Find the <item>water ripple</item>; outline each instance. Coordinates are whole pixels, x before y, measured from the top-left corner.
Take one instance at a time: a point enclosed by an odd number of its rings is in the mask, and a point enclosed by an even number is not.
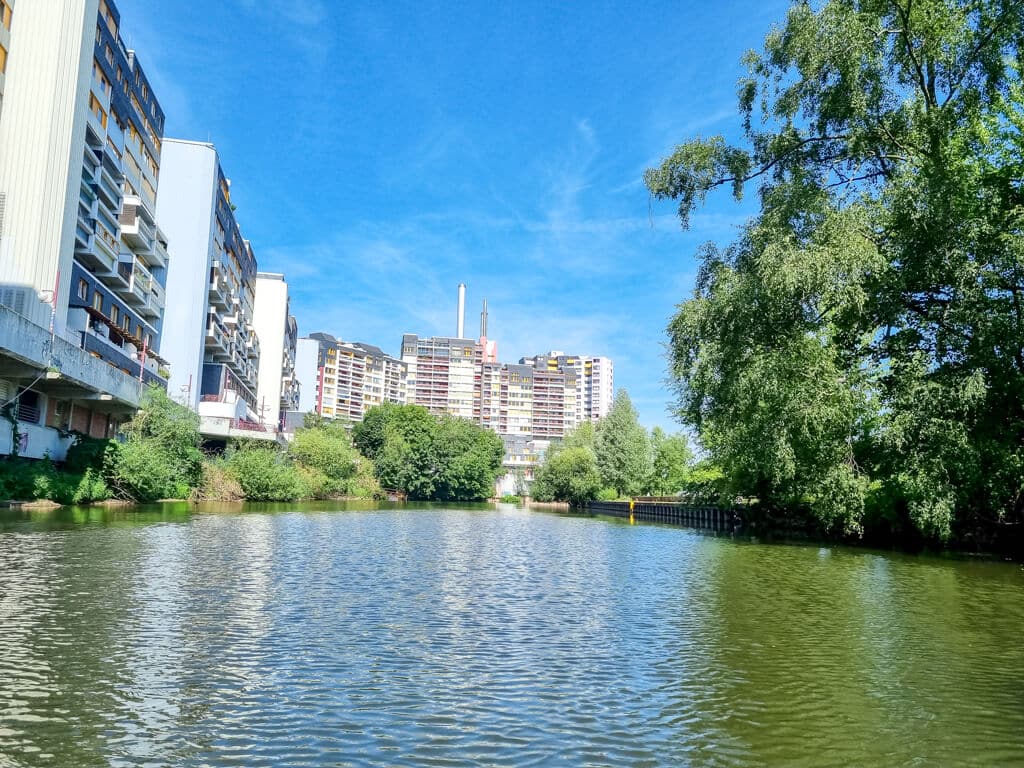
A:
[[[523,766],[1024,765],[1024,579],[1019,568],[995,563],[961,563],[807,547],[766,546],[707,537],[686,530],[500,509],[471,510],[293,511],[121,517],[62,525],[0,521],[0,768],[47,766]]]

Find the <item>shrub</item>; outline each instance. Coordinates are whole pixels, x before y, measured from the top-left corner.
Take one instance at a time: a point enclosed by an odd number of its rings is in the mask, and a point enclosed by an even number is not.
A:
[[[192,499],[196,501],[238,501],[244,498],[243,490],[228,464],[223,458],[211,458],[204,461],[202,467],[202,479],[200,485],[192,492]]]
[[[74,443],[69,447],[64,464],[64,470],[70,473],[82,474],[91,469],[101,473],[105,470],[107,453],[112,450],[111,446],[116,445],[115,441],[102,438],[96,438],[80,433],[76,433]]]
[[[113,487],[121,494],[137,501],[154,501],[161,498],[188,498],[202,480],[202,455],[199,449],[201,439],[198,428],[198,416],[185,407],[173,402],[163,390],[156,386],[152,386],[144,393],[142,407],[124,429],[126,440],[123,444],[112,444],[105,453],[108,479]]]
[[[602,490],[601,479],[593,452],[584,447],[563,448],[551,456],[538,468],[533,490],[536,499],[540,501],[566,501],[575,506],[582,506],[588,501],[598,498]]]
[[[246,448],[232,452],[228,458],[228,464],[239,484],[246,499],[253,501],[291,501],[300,498],[304,489],[298,472],[285,455],[274,449],[258,448]]]

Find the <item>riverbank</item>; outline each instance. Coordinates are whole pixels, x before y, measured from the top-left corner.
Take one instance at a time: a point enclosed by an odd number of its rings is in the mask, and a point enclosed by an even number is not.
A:
[[[664,500],[654,501],[635,501],[589,502],[585,508],[586,513],[653,522],[675,524],[720,532],[756,536],[766,541],[795,542],[811,542],[904,552],[911,554],[926,552],[936,554],[948,553],[965,556],[979,556],[1024,562],[1024,526],[1004,525],[998,534],[953,540],[941,544],[916,535],[882,537],[877,535],[860,537],[841,535],[818,526],[812,518],[789,514],[772,515],[754,505],[725,507],[720,505],[703,505]]]

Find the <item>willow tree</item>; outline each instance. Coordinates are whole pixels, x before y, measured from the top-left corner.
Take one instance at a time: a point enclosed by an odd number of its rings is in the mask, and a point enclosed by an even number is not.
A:
[[[941,539],[988,521],[1021,521],[1024,516],[1024,309],[1024,241],[1022,237],[1024,154],[1021,72],[1024,13],[1023,0],[832,0],[822,3],[795,2],[782,25],[769,33],[761,52],[748,54],[738,96],[745,140],[736,147],[717,137],[692,139],[644,176],[653,197],[676,200],[683,227],[710,192],[725,186],[738,198],[754,186],[761,210],[728,248],[705,246],[694,296],[681,304],[669,327],[671,362],[681,418],[695,425],[706,449],[727,475],[729,492],[783,505],[809,507],[825,524],[856,532],[864,523],[906,525]]]

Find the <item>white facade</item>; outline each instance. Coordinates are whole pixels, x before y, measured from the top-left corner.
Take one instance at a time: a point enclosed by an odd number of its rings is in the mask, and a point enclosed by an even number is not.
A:
[[[230,200],[230,183],[224,175],[213,144],[169,139],[164,142],[164,164],[158,214],[169,237],[170,263],[166,288],[171,296],[164,323],[170,331],[162,353],[170,362],[172,375],[167,389],[172,398],[197,410],[202,418],[236,420],[235,426],[256,431],[259,426],[257,392],[257,371],[261,345],[253,327],[256,274],[256,260],[249,242],[241,237]]]
[[[257,390],[257,412],[263,425],[276,428],[280,425],[282,410],[297,410],[298,402],[293,402],[292,393],[298,394],[299,390],[295,385],[296,339],[294,334],[295,322],[290,313],[288,286],[283,274],[261,272],[257,274],[253,325],[260,342],[260,357]]]
[[[305,413],[315,412],[317,408],[318,386],[319,375],[318,370],[319,341],[309,338],[299,338],[297,342],[296,355],[295,374],[299,384],[299,400],[298,411]]]

